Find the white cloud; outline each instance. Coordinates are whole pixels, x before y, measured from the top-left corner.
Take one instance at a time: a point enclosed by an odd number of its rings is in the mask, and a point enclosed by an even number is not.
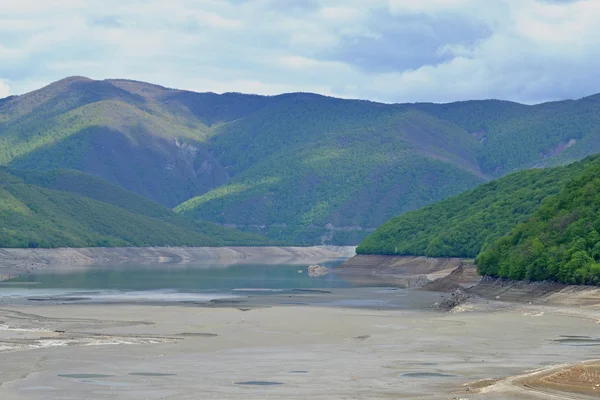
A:
[[[0,80],[0,98],[2,98],[6,97],[10,95],[10,88],[8,84],[2,80]]]
[[[355,19],[360,16],[360,12],[358,9],[349,7],[325,7],[320,10],[320,15],[328,19],[338,20],[342,20],[346,21]]]
[[[424,0],[419,1],[411,0],[389,0],[389,6],[392,11],[397,12],[429,12],[436,13],[448,11],[455,11],[458,9],[469,7],[473,5],[477,1],[481,2],[481,0]],[[485,2],[489,3],[497,0],[488,0]]]
[[[336,62],[326,61],[322,61],[295,55],[288,55],[286,56],[282,56],[279,60],[281,65],[295,69],[300,69],[306,71],[312,69],[317,69],[322,72],[327,69],[335,72],[339,72],[341,70],[351,70],[348,66],[342,63]]]
[[[312,1],[286,0],[286,8],[277,0],[228,1],[224,0],[174,0],[168,3],[161,0],[57,0],[50,3],[40,0],[0,1],[0,74],[11,86],[11,92],[20,93],[68,75],[138,79],[183,89],[250,92],[268,94],[292,91],[311,91],[343,97],[356,97],[389,102],[420,101],[448,101],[475,98],[499,98],[528,102],[583,96],[600,91],[600,77],[595,73],[600,67],[600,25],[600,0],[586,0],[558,3],[539,0],[316,0]],[[0,94],[8,93],[7,83],[1,83]]]
[[[196,13],[195,17],[200,23],[208,25],[213,27],[220,28],[232,29],[239,28],[243,25],[240,21],[234,19],[230,19],[224,18],[217,14],[212,12],[206,12],[202,11],[197,13]]]

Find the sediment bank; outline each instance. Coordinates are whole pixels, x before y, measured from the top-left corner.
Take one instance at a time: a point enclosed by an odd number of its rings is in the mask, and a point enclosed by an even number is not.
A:
[[[593,307],[600,307],[600,287],[579,285],[567,285],[548,282],[533,282],[513,281],[502,279],[495,279],[478,275],[475,266],[471,261],[457,258],[436,258],[409,256],[358,255],[351,258],[339,267],[336,273],[347,274],[350,280],[354,276],[365,276],[378,283],[404,287],[421,288],[425,290],[450,293],[458,289],[463,290],[470,295],[491,300],[499,300],[505,302],[543,304],[560,306]]]
[[[336,269],[336,272],[351,280],[355,277],[360,277],[363,281],[367,278],[371,279],[373,284],[386,285],[409,288],[419,288],[448,276],[461,265],[467,264],[471,266],[470,271],[474,271],[474,267],[463,259],[455,258],[436,258],[413,256],[356,255],[348,260]],[[470,274],[467,286],[476,284],[480,278],[475,274]],[[457,287],[454,287],[439,291],[451,291]]]

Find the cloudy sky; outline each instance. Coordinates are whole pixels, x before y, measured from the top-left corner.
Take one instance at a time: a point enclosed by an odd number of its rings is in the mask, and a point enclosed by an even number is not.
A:
[[[600,0],[168,0],[0,0],[0,97],[27,92],[66,76],[82,75],[97,79],[130,78],[188,90],[272,94],[295,91],[306,91],[348,98],[360,98],[386,102],[443,101],[497,98],[529,103],[586,96],[600,91]]]

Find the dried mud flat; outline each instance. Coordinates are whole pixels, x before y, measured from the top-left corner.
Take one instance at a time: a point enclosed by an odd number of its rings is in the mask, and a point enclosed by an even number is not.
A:
[[[331,306],[327,303],[345,304],[358,292],[361,299],[373,298],[380,304],[393,301],[402,302],[420,293],[410,289],[385,290],[375,289],[335,289],[327,293],[299,293],[292,296],[259,296],[211,307],[198,305],[64,304],[4,305],[0,311],[0,394],[1,400],[157,399],[370,399],[411,398],[434,399],[586,399],[591,395],[577,386],[580,381],[584,387],[598,385],[597,364],[586,364],[582,370],[580,360],[600,357],[600,347],[589,346],[597,336],[600,313],[595,311],[535,305],[516,305],[476,300],[463,305],[464,312],[441,312],[425,308],[424,304],[443,294],[420,292],[421,299],[408,308]],[[519,375],[531,369],[544,372],[538,375]],[[560,363],[562,370],[548,369]]]
[[[480,282],[469,267],[449,268],[455,262],[429,263],[420,271],[439,282],[428,287],[437,290],[456,290],[456,284],[472,296],[446,312],[429,306],[450,296],[446,293],[400,288],[364,288],[303,291],[282,295],[259,295],[204,304],[84,304],[52,302],[24,304],[3,303],[0,312],[0,400],[160,399],[387,399],[396,398],[493,400],[516,399],[579,399],[600,398],[594,389],[599,383],[599,362],[581,363],[582,360],[600,359],[600,299],[594,288],[550,288],[537,285],[534,291],[504,282]],[[480,285],[491,285],[493,298],[478,296]],[[359,274],[351,274],[352,279],[362,279]]]

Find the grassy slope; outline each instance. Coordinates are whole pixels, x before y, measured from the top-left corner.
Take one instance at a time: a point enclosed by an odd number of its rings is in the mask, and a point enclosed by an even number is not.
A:
[[[569,181],[558,194],[547,199],[531,217],[511,230],[509,234],[496,241],[476,259],[481,274],[514,279],[543,280],[552,280],[572,284],[600,284],[600,156],[594,159],[581,162],[583,169],[578,168],[571,173]]]
[[[0,247],[76,247],[99,246],[163,246],[168,245],[217,246],[231,244],[266,244],[266,239],[209,224],[190,221],[177,216],[169,210],[155,203],[96,178],[79,172],[64,170],[44,173],[2,170],[0,174]]]
[[[303,243],[330,241],[337,243],[358,243],[367,232],[393,216],[453,195],[499,175],[536,165],[554,165],[576,160],[600,150],[600,97],[530,106],[498,101],[474,101],[439,105],[429,104],[388,105],[361,101],[343,100],[301,93],[269,97],[235,94],[195,93],[168,89],[144,83],[120,80],[98,81],[77,77],[60,81],[35,92],[0,101],[0,163],[19,168],[43,170],[69,168],[88,172],[172,208],[182,213],[251,230],[258,229],[270,236]]]
[[[574,177],[593,166],[600,166],[600,156],[592,156],[585,160],[563,167],[529,170],[515,173],[483,185],[462,194],[392,219],[384,224],[362,242],[356,251],[361,254],[387,254],[470,257],[475,257],[488,245],[507,233],[519,223],[524,221],[536,211],[545,198],[556,194]]]

